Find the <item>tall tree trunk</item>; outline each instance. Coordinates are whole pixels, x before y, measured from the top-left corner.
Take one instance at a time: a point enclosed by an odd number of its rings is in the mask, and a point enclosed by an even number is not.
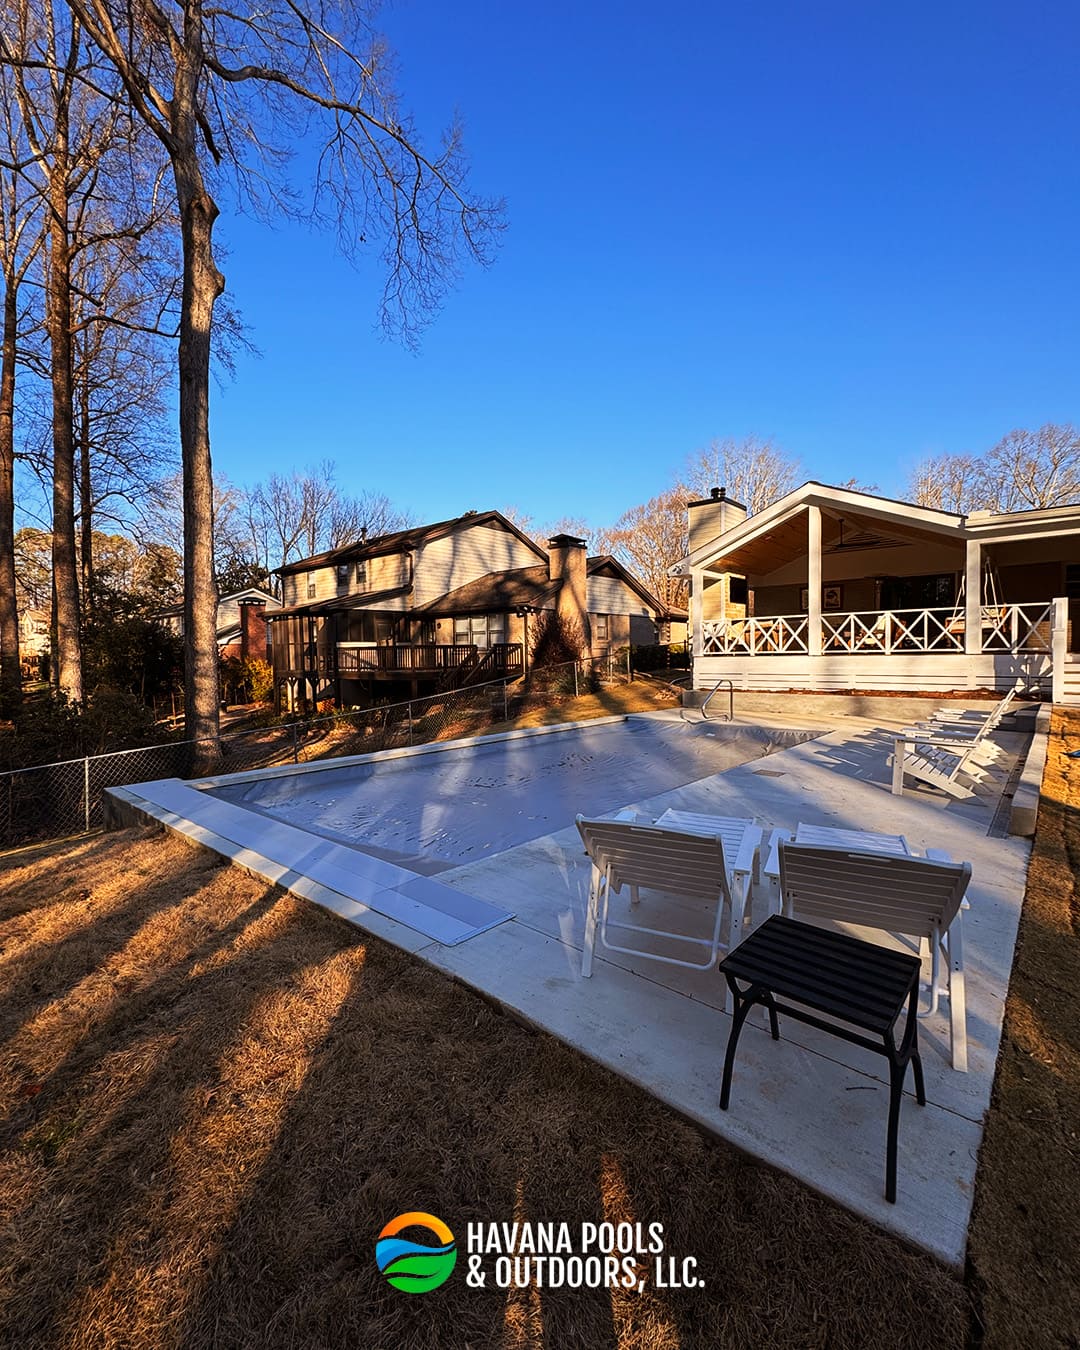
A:
[[[75,541],[74,440],[73,431],[70,255],[66,110],[61,109],[57,119],[56,146],[49,178],[49,241],[47,307],[51,360],[53,456],[53,496],[52,551],[55,639],[53,658],[56,687],[74,703],[83,702],[77,561]]]
[[[188,738],[216,741],[219,727],[219,663],[216,632],[218,594],[214,568],[213,523],[213,488],[209,428],[209,391],[213,306],[224,289],[224,279],[213,261],[212,232],[218,210],[202,182],[192,138],[191,158],[179,157],[174,161],[183,251],[183,291],[179,344],[179,420],[183,470],[184,566],[185,719]]]
[[[14,549],[14,410],[17,321],[17,289],[13,275],[7,275],[4,287],[2,345],[0,349],[0,716],[11,717],[17,709],[21,695],[21,677]]]
[[[89,353],[87,353],[79,378],[79,481],[80,563],[83,609],[85,614],[92,614],[94,606],[93,548],[93,520],[90,452],[89,367]]]

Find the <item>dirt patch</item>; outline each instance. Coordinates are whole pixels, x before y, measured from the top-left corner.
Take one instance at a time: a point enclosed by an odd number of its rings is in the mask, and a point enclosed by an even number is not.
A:
[[[969,1250],[970,1275],[978,1306],[977,1342],[992,1350],[1018,1346],[1080,1346],[1080,897],[1076,886],[1080,868],[1080,761],[1067,758],[1068,752],[1080,749],[1080,710],[1054,710],[1024,906],[1006,1006],[1002,1044],[988,1123],[981,1153]]]
[[[964,1288],[941,1267],[774,1171],[699,1132],[644,1093],[494,1010],[486,1001],[337,919],[165,834],[128,832],[11,859],[0,880],[0,1343],[25,1347],[315,1346],[407,1350],[716,1350],[720,1347],[961,1347],[967,1332]],[[464,1260],[444,1288],[419,1298],[388,1288],[373,1263],[374,1238],[391,1217],[414,1208],[440,1215],[462,1239],[469,1221],[663,1222],[670,1255],[697,1257],[705,1289],[632,1292],[470,1289]]]

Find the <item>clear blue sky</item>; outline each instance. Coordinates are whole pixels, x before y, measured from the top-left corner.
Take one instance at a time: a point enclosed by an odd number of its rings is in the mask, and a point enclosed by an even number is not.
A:
[[[380,281],[374,262],[355,268],[337,257],[333,238],[294,228],[274,230],[227,212],[220,224],[229,288],[263,357],[241,361],[236,382],[214,397],[214,465],[237,482],[332,457],[346,486],[383,492],[420,520],[511,503],[543,523],[568,514],[602,525],[663,488],[687,455],[716,436],[769,435],[802,460],[806,478],[875,480],[883,492],[898,492],[912,463],[925,453],[985,450],[1012,427],[1080,419],[1080,94],[1080,6],[1064,3],[877,4],[866,0],[681,4],[400,0],[382,24],[399,55],[401,92],[431,144],[455,107],[463,115],[476,188],[507,199],[509,225],[493,268],[468,270],[415,355],[380,338],[375,327]]]

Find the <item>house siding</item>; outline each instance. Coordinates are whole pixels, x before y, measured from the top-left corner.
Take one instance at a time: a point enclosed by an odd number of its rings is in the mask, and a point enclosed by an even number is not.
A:
[[[463,526],[450,535],[427,542],[416,550],[412,604],[418,606],[431,602],[451,591],[489,573],[535,566],[544,559],[542,553],[529,547],[515,536],[500,528],[487,525]]]
[[[409,559],[406,553],[395,553],[366,560],[366,581],[362,586],[356,582],[355,559],[349,563],[349,581],[339,586],[336,565],[319,567],[309,571],[287,575],[283,579],[283,605],[288,606],[305,603],[312,599],[322,601],[355,594],[361,602],[365,594],[407,585],[409,578]],[[398,611],[408,608],[406,596],[369,606],[375,609]],[[315,581],[315,596],[309,596],[308,583],[313,576]]]

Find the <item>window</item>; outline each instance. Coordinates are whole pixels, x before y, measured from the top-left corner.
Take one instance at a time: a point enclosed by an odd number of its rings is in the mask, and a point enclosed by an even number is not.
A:
[[[314,574],[309,574],[307,581],[307,595],[308,599],[314,599],[316,596],[316,582]]]
[[[1072,564],[1067,564],[1065,571],[1065,596],[1069,599],[1080,599],[1080,565]]]
[[[599,614],[595,616],[595,641],[599,644],[607,644],[609,641],[609,616],[605,614]]]
[[[883,579],[881,583],[881,608],[887,610],[940,608],[952,605],[955,601],[957,588],[955,573]]]
[[[350,565],[346,562],[337,564],[337,582],[339,586],[348,584]]]
[[[394,618],[389,614],[362,612],[350,612],[347,622],[347,636],[346,641],[372,644],[391,640],[394,635]]]
[[[729,597],[730,603],[738,605],[746,605],[748,601],[748,585],[746,577],[732,575],[729,579]]]
[[[361,559],[356,561],[355,568],[355,579],[357,584],[362,586],[366,584],[366,565],[365,561]]]
[[[492,646],[506,642],[505,615],[501,614],[458,616],[454,618],[454,645],[472,645],[485,650]]]

